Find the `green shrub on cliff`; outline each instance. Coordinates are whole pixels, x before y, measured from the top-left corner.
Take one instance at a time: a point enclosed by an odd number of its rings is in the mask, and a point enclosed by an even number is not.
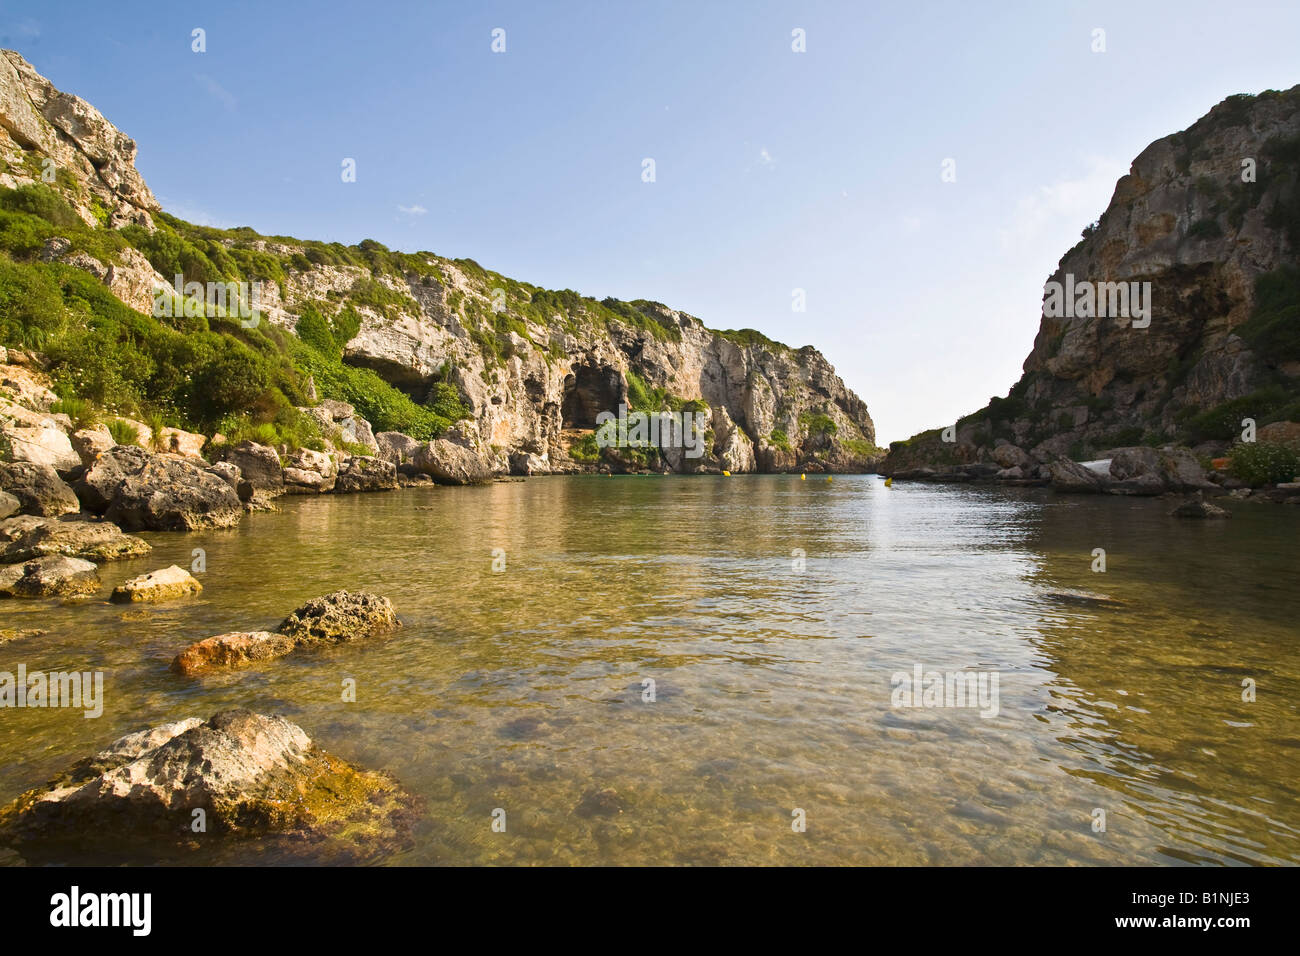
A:
[[[1233,475],[1253,487],[1291,481],[1300,476],[1300,454],[1290,446],[1264,442],[1238,443],[1230,453],[1229,470]]]
[[[1260,276],[1255,285],[1256,305],[1250,319],[1239,328],[1238,332],[1266,362],[1275,363],[1300,361],[1300,268],[1286,266]]]
[[[399,431],[422,441],[439,437],[451,423],[469,415],[455,387],[447,383],[435,383],[425,404],[418,403],[371,370],[348,365],[342,361],[342,348],[356,333],[359,320],[349,309],[342,310],[333,318],[327,318],[316,304],[308,303],[303,309],[297,324],[298,341],[290,347],[296,365],[311,375],[321,396],[347,402],[378,431]]]

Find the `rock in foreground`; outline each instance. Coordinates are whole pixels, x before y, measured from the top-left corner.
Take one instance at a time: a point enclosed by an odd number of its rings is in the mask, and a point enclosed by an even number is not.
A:
[[[159,454],[148,460],[137,472],[126,477],[117,488],[105,516],[128,530],[191,530],[231,527],[239,523],[243,515],[243,508],[235,492],[223,478],[187,459]]]
[[[261,631],[257,632],[233,632],[208,638],[191,645],[172,661],[171,670],[184,676],[195,676],[208,670],[273,659],[290,653],[296,646],[294,639],[272,632]]]
[[[408,828],[413,799],[389,776],[353,766],[317,748],[301,728],[281,717],[231,709],[204,721],[190,718],[126,736],[44,786],[27,792],[0,812],[0,836],[30,860],[59,858],[85,851],[131,856],[168,847],[195,849],[215,846],[233,838],[281,835],[338,841],[369,854]]]

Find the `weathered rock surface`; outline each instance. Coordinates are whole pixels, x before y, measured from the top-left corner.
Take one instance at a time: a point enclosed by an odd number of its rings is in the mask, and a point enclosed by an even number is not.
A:
[[[1206,501],[1199,493],[1195,498],[1182,502],[1169,512],[1170,516],[1189,518],[1224,518],[1231,517],[1231,513],[1224,509]]]
[[[493,474],[493,467],[474,449],[447,439],[437,439],[420,445],[410,460],[410,464],[419,471],[429,475],[439,483],[460,485],[480,483],[490,480]]]
[[[245,440],[223,451],[222,459],[239,468],[242,481],[247,483],[253,492],[260,492],[268,496],[274,496],[284,492],[283,464],[276,450],[270,447]]]
[[[30,859],[66,855],[71,846],[136,856],[133,844],[145,835],[200,849],[206,841],[290,834],[315,840],[345,839],[357,846],[394,838],[409,825],[413,800],[390,776],[358,768],[318,748],[300,727],[281,717],[230,709],[201,722],[192,718],[129,735],[44,786],[29,791],[0,812],[0,836]],[[207,832],[196,837],[191,824],[201,809]]]
[[[293,494],[325,493],[334,489],[338,475],[338,467],[336,459],[331,455],[306,449],[300,449],[289,454],[284,460],[283,482],[285,493]]]
[[[187,571],[176,565],[171,566],[130,579],[113,590],[111,600],[116,603],[158,602],[175,599],[198,593],[202,590],[202,585]]]
[[[93,562],[59,555],[44,557],[27,562],[0,567],[0,596],[40,598],[72,596],[93,593],[100,588],[97,566]]]
[[[1060,458],[1050,464],[1052,487],[1065,493],[1097,493],[1102,490],[1101,481],[1096,473],[1066,458]]]
[[[0,562],[6,563],[27,561],[50,555],[60,555],[79,558],[100,563],[146,555],[152,547],[141,538],[122,532],[116,525],[105,521],[59,520],[48,519],[15,534],[11,540],[0,543]]]
[[[392,463],[371,456],[350,456],[339,470],[332,490],[335,494],[391,490],[397,487],[396,469]]]
[[[77,497],[52,466],[27,462],[0,462],[0,488],[18,500],[23,513],[53,517],[79,512],[80,506]]]
[[[73,489],[84,508],[92,513],[101,514],[106,511],[127,478],[140,472],[152,456],[142,448],[134,445],[114,445],[105,450],[96,452],[86,465],[86,469],[73,485]]]
[[[0,519],[4,519],[9,517],[17,512],[21,506],[19,499],[5,491],[0,491]]]
[[[205,528],[233,526],[240,521],[244,512],[236,493],[224,479],[188,459],[160,454],[149,459],[139,471],[126,478],[118,488],[105,514],[107,518],[130,530],[194,530]]]
[[[181,652],[172,662],[171,670],[184,676],[193,677],[210,670],[226,668],[277,658],[290,653],[297,645],[294,639],[279,633],[262,631],[258,632],[233,632],[215,636],[194,643]]]
[[[278,628],[279,632],[293,638],[298,644],[334,643],[364,638],[400,627],[391,603],[387,598],[367,592],[337,591],[308,602],[293,612]]]

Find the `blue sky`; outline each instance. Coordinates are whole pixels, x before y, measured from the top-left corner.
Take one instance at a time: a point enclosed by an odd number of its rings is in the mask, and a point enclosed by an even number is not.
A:
[[[195,221],[347,243],[373,237],[395,248],[469,257],[512,277],[601,297],[652,298],[689,312],[716,328],[753,327],[793,345],[814,344],[868,403],[882,443],[954,420],[1012,385],[1036,333],[1043,283],[1060,257],[1105,207],[1117,179],[1148,142],[1187,126],[1225,96],[1300,83],[1300,4],[1179,2],[871,3],[710,2],[136,3],[0,3],[0,46],[17,49],[60,88],[86,97],[139,144],[138,166],[167,210]],[[340,182],[344,157],[357,160],[357,183]],[[190,50],[195,27],[206,30],[207,53]],[[506,53],[493,54],[491,31],[506,30]],[[956,159],[956,182],[941,182],[941,162]],[[656,160],[656,182],[642,182],[642,159]],[[793,289],[805,289],[807,312],[791,311]],[[1106,52],[1091,52],[1095,28],[1105,29]],[[795,28],[806,32],[806,53],[790,49]]]

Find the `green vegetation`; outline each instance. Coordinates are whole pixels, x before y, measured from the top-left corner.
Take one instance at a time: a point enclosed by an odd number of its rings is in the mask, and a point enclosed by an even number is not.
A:
[[[94,426],[98,419],[98,415],[90,403],[75,397],[62,398],[51,406],[51,412],[58,414],[66,414],[72,422],[73,431]]]
[[[120,419],[114,419],[108,423],[107,428],[115,443],[119,445],[129,445],[134,444],[138,441],[139,433],[137,428],[133,425]]]
[[[1238,333],[1265,359],[1273,363],[1300,361],[1300,267],[1285,266],[1258,277],[1255,288],[1256,306],[1251,318],[1238,329]]]
[[[798,420],[800,425],[810,436],[827,435],[835,435],[839,428],[830,416],[821,412],[806,411],[801,413]]]
[[[1264,442],[1238,443],[1230,452],[1229,471],[1235,476],[1253,487],[1291,481],[1300,476],[1300,454],[1290,446]]]
[[[793,452],[787,433],[781,429],[773,429],[768,438],[768,444],[786,452]],[[898,442],[894,444],[905,445],[905,442]]]
[[[738,330],[723,330],[713,332],[719,337],[745,347],[759,346],[779,354],[785,352],[790,351],[790,347],[769,338],[757,330],[747,328]]]
[[[347,308],[331,318],[327,318],[316,303],[309,303],[302,309],[297,328],[299,342],[292,343],[291,350],[295,362],[311,376],[322,396],[348,402],[379,431],[400,431],[421,441],[439,437],[452,421],[469,416],[455,387],[445,382],[436,383],[426,404],[417,403],[371,370],[347,365],[342,360],[343,347],[355,334],[359,318]]]

